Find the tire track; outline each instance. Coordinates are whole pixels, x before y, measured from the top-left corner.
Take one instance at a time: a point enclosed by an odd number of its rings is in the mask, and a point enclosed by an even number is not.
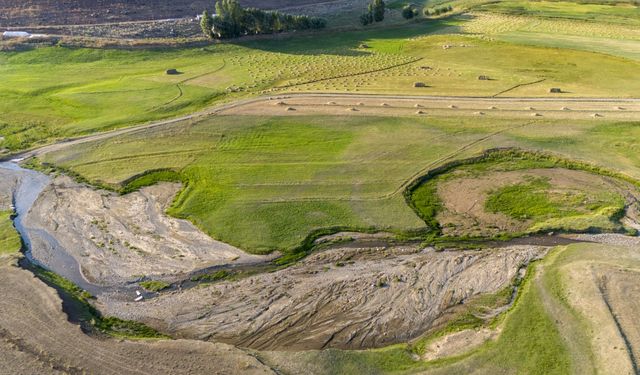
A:
[[[635,356],[632,345],[625,332],[620,321],[611,304],[608,292],[607,281],[606,275],[602,275],[599,279],[597,286],[603,300],[615,324],[618,331],[624,342],[627,353],[631,362],[633,369],[635,375],[640,375],[640,368],[638,360]]]
[[[525,86],[532,85],[546,81],[546,78],[544,78],[539,80],[531,82],[518,84],[505,90],[498,92],[490,97],[494,98],[505,93],[509,92],[521,87]]]

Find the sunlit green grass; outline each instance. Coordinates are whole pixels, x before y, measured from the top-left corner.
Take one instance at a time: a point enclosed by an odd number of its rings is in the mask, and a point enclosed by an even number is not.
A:
[[[407,231],[427,228],[427,224],[406,204],[401,186],[425,168],[435,167],[443,157],[464,158],[491,147],[512,146],[558,153],[566,158],[595,164],[636,178],[640,177],[640,156],[635,152],[640,124],[627,122],[538,120],[526,127],[518,127],[522,120],[466,118],[333,116],[258,117],[250,116],[217,116],[197,123],[186,122],[151,131],[71,147],[66,150],[47,155],[43,161],[57,164],[80,174],[91,181],[115,185],[145,171],[166,168],[175,170],[187,184],[169,211],[172,215],[189,219],[213,237],[253,252],[290,249],[298,245],[315,230],[340,227],[344,228]],[[461,147],[494,132],[514,128],[477,144],[461,153],[457,152]]]
[[[218,44],[203,48],[145,49],[127,50],[53,47],[21,52],[0,52],[0,112],[0,149],[19,150],[52,140],[131,125],[192,112],[213,104],[265,93],[300,92],[388,93],[409,94],[490,96],[516,85],[546,78],[544,84],[529,86],[513,94],[528,96],[546,96],[549,87],[562,87],[576,96],[628,97],[640,92],[640,63],[587,52],[526,46],[457,35],[437,35],[432,33],[441,30],[455,31],[467,21],[457,19],[425,20],[404,25],[347,32],[328,32],[320,38],[315,35],[287,36],[274,40],[244,41],[233,44]],[[176,68],[184,74],[166,76],[165,69]],[[417,90],[412,85],[418,81],[428,83],[428,88]],[[490,75],[493,81],[478,81],[477,75]],[[365,42],[370,48],[357,48]],[[442,45],[453,46],[445,50]]]
[[[13,225],[11,218],[12,211],[0,211],[0,255],[13,254],[18,253],[21,248],[21,241],[19,236]]]

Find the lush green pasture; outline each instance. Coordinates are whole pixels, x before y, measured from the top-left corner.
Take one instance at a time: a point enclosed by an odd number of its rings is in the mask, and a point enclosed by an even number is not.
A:
[[[21,240],[19,236],[14,227],[10,217],[13,212],[7,211],[0,211],[0,255],[11,254],[18,253],[21,248]]]
[[[426,20],[393,27],[318,35],[285,36],[275,39],[213,45],[203,48],[128,50],[52,47],[20,52],[0,52],[0,126],[0,149],[18,150],[51,140],[136,124],[192,112],[212,104],[254,95],[284,92],[345,92],[438,95],[493,95],[517,84],[546,79],[545,83],[518,90],[517,95],[544,96],[551,86],[563,87],[576,96],[635,96],[640,89],[640,63],[586,52],[527,46],[458,35],[435,35],[435,31],[456,33],[474,21],[452,20]],[[175,68],[184,74],[165,75],[167,68]],[[493,81],[477,81],[477,75],[490,75]],[[415,89],[413,82],[425,82],[429,87]],[[370,48],[358,48],[364,42]]]
[[[568,158],[594,163],[636,177],[640,177],[640,159],[637,149],[640,136],[640,123],[612,123],[601,120],[563,121],[537,120],[522,128],[522,120],[470,118],[367,117],[363,116],[291,117],[216,116],[198,123],[184,123],[98,142],[79,145],[46,156],[45,160],[70,169],[93,181],[116,184],[147,170],[170,168],[178,171],[187,184],[186,189],[179,195],[170,211],[173,215],[190,219],[215,238],[254,252],[264,252],[276,249],[289,249],[297,245],[314,230],[333,227],[372,228],[402,231],[425,228],[426,224],[406,205],[401,186],[417,174],[446,160],[465,157],[495,146],[515,146],[558,153]],[[463,147],[489,135],[511,128],[461,151]]]

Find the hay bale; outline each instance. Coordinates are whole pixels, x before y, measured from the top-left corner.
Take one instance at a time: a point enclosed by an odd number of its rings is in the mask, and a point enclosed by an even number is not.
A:
[[[415,104],[414,107],[417,108],[422,108],[423,106],[419,104]]]
[[[417,111],[416,112],[417,115],[423,115],[427,113],[421,110],[419,110]]]
[[[278,101],[280,102],[276,102],[275,105],[280,106],[286,105],[288,104],[282,101]]]
[[[571,110],[567,107],[562,107],[561,110],[566,111]]]
[[[613,109],[618,110],[625,110],[625,108],[623,107],[617,106]]]
[[[359,48],[363,49],[367,49],[371,47],[367,45],[368,44],[362,43],[359,46]]]
[[[596,118],[600,117],[604,117],[598,113],[595,113],[590,116]]]
[[[536,117],[540,117],[543,116],[539,113],[532,113],[531,116]]]
[[[353,112],[360,111],[356,108],[352,107],[346,110],[349,111]]]
[[[358,102],[357,105],[360,106],[364,106],[365,104],[361,102]]]
[[[427,85],[425,83],[421,82],[414,82],[413,87],[416,88],[420,88],[427,87]]]
[[[386,103],[381,103],[381,106],[386,107],[388,107],[390,105]]]
[[[535,108],[531,107],[525,107],[525,110],[535,110]]]
[[[332,101],[328,102],[327,101],[327,105],[335,105],[336,103]]]
[[[562,92],[561,88],[550,88],[549,91],[549,93],[562,93]]]
[[[490,80],[490,77],[486,75],[479,75],[477,80],[486,81]]]
[[[287,106],[286,111],[295,111],[296,109],[292,107],[288,107]]]
[[[478,112],[474,112],[475,115],[478,115],[482,116],[486,114],[485,113],[480,111]]]
[[[448,108],[452,109],[456,109],[459,108],[455,105],[449,105]]]
[[[495,110],[498,108],[494,106],[491,106],[487,108],[490,110]]]
[[[176,75],[180,73],[176,70],[178,69],[167,69],[166,72],[167,75]]]

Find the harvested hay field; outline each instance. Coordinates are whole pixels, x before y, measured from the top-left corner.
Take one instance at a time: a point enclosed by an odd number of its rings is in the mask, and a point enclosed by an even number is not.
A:
[[[228,115],[282,115],[283,110],[276,105],[283,102],[296,109],[295,113],[287,113],[287,115],[304,116],[327,116],[346,113],[356,116],[414,116],[417,108],[431,115],[464,117],[477,116],[478,111],[491,118],[502,118],[519,119],[530,118],[534,114],[538,114],[542,117],[555,120],[576,120],[593,118],[593,113],[599,113],[603,119],[632,120],[640,118],[640,100],[630,99],[598,99],[594,100],[568,97],[549,99],[499,97],[474,98],[399,95],[392,96],[385,95],[289,93],[273,97],[254,100],[245,104],[227,108],[217,113]],[[357,111],[350,110],[357,107]]]
[[[16,267],[11,259],[1,258],[0,263],[0,316],[0,365],[3,373],[12,374],[153,374],[235,374],[239,373],[256,374],[273,374],[273,371],[245,352],[224,344],[185,340],[125,341],[90,337],[84,334],[79,327],[68,322],[62,308],[63,304],[55,291],[33,276],[30,272]]]

